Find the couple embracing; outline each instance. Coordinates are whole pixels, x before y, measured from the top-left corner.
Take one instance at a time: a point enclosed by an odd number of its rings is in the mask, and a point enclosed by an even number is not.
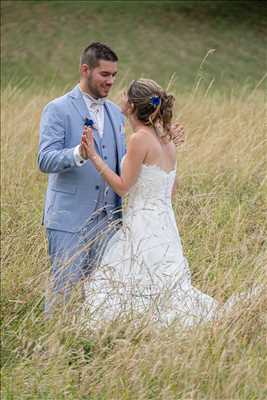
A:
[[[116,76],[118,58],[113,50],[101,43],[92,43],[82,53],[80,61],[80,82],[74,89],[65,95],[52,101],[44,108],[41,119],[38,161],[40,170],[48,174],[48,186],[45,203],[44,218],[48,241],[48,250],[52,266],[50,288],[47,292],[45,308],[47,315],[52,314],[55,303],[59,301],[67,302],[74,286],[82,280],[84,284],[85,298],[85,309],[92,324],[114,319],[122,315],[151,315],[152,319],[167,325],[176,320],[186,326],[213,319],[222,308],[217,301],[192,286],[189,267],[184,256],[172,206],[172,195],[175,189],[176,165],[176,145],[184,142],[183,127],[172,123],[174,97],[165,92],[156,82],[148,79],[140,79],[132,82],[122,97],[120,109],[107,98]],[[126,149],[125,140],[125,116],[129,121],[132,131]],[[121,213],[122,198],[128,194],[127,204]],[[224,310],[229,307],[225,303]]]

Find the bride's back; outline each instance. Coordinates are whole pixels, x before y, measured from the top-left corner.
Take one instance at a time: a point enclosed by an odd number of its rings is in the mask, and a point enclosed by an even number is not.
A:
[[[171,142],[166,142],[164,143],[155,136],[149,129],[144,129],[146,130],[135,132],[142,136],[142,143],[146,150],[146,155],[143,161],[138,179],[129,192],[128,202],[130,213],[129,212],[124,215],[126,219],[133,214],[139,213],[149,215],[155,210],[158,216],[159,210],[165,211],[171,207],[171,199],[173,187],[175,182],[176,170],[176,146]]]
[[[176,163],[176,148],[175,144],[167,139],[160,139],[152,130],[148,128],[147,130],[141,130],[138,132],[144,135],[144,140],[146,144],[147,148],[147,153],[143,162],[146,165],[156,165],[163,170],[168,173],[170,171],[175,169]]]

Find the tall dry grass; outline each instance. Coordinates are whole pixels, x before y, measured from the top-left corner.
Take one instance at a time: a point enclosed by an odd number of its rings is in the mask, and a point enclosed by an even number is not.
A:
[[[41,109],[50,99],[62,94],[52,90],[33,97],[30,92],[9,85],[2,94],[2,252],[2,399],[61,399],[120,400],[162,399],[166,400],[189,399],[231,400],[240,399],[263,399],[267,398],[266,375],[266,297],[262,296],[254,303],[241,305],[224,321],[205,325],[191,331],[179,331],[177,326],[156,330],[143,321],[138,328],[131,323],[110,324],[100,331],[94,332],[81,328],[77,313],[79,296],[65,313],[58,313],[53,320],[45,321],[43,315],[43,295],[49,268],[44,230],[40,225],[46,177],[38,171],[36,161],[39,122]],[[266,187],[266,133],[264,129],[264,98],[261,91],[249,92],[245,90],[238,95],[225,97],[197,91],[182,98],[177,94],[177,116],[186,128],[186,144],[178,150],[178,188],[174,204],[176,216],[186,255],[189,259],[195,286],[222,301],[232,294],[264,280],[266,257],[265,233]]]

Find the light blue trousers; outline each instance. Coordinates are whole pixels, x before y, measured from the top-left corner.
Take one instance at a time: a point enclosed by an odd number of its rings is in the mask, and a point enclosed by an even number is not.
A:
[[[66,232],[47,228],[48,250],[50,260],[52,265],[48,288],[47,289],[45,303],[45,312],[47,316],[52,315],[54,305],[60,302],[66,304],[70,297],[73,287],[79,282],[90,274],[98,263],[108,242],[119,226],[119,220],[108,216],[104,210],[101,213],[91,218],[86,226],[82,228],[80,232],[74,233]]]

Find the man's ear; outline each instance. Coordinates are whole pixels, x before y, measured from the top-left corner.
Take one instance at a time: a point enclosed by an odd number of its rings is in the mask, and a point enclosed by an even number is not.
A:
[[[85,77],[89,77],[88,76],[90,72],[90,67],[86,64],[81,64],[80,67],[80,72],[81,76]]]

